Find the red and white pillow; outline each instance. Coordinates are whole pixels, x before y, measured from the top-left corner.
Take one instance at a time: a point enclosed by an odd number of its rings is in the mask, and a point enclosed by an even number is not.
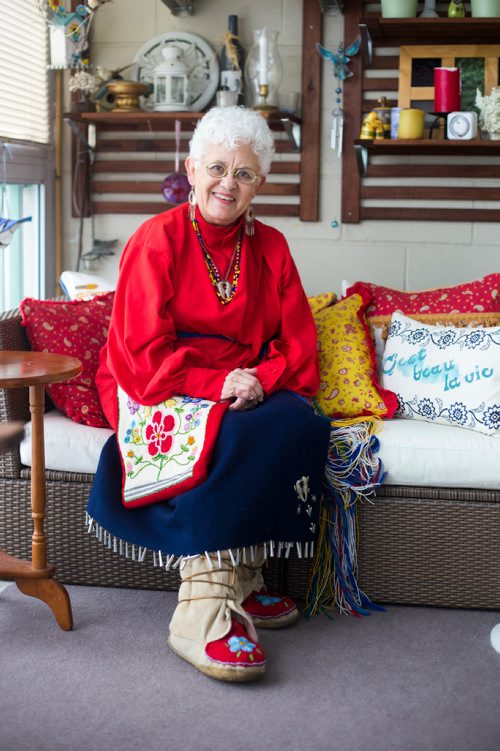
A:
[[[88,300],[62,301],[48,301],[26,298],[21,303],[22,322],[26,329],[28,339],[33,350],[57,353],[75,357],[81,361],[83,368],[81,374],[72,380],[47,386],[47,391],[55,406],[76,422],[95,427],[110,427],[103,412],[95,384],[95,379],[100,352],[106,341],[114,296],[113,291]]]
[[[347,288],[345,294],[367,292],[371,298],[366,310],[367,318],[390,315],[396,310],[406,315],[417,314],[466,313],[500,312],[500,273],[493,273],[481,279],[450,287],[443,287],[418,291],[403,291],[371,283],[359,281]]]

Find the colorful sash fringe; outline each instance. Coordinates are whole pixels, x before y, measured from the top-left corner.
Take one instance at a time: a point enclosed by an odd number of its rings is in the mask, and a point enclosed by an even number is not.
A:
[[[369,614],[369,610],[385,610],[380,606],[376,605],[359,588],[357,582],[357,531],[356,516],[358,504],[366,501],[370,502],[376,488],[380,486],[384,479],[382,464],[374,455],[380,445],[376,435],[382,424],[379,418],[358,418],[351,420],[331,421],[330,443],[325,474],[325,490],[320,511],[319,530],[315,558],[309,580],[306,601],[305,615],[310,616],[319,612],[327,613],[337,607],[341,613],[360,616]]]

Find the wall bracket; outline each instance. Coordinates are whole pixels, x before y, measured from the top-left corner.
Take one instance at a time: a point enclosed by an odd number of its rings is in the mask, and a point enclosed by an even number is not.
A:
[[[192,15],[194,11],[194,0],[161,0],[170,10],[173,15]]]
[[[339,15],[343,14],[344,10],[344,2],[341,0],[319,0],[320,5],[322,13],[333,15]]]

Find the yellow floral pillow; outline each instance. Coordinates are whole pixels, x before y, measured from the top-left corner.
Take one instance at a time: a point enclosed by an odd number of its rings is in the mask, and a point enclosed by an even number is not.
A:
[[[337,298],[336,294],[332,292],[324,292],[326,293],[321,293],[315,296],[308,297],[308,301],[313,315],[330,306],[336,302]]]
[[[366,323],[364,313],[370,297],[355,293],[317,312],[314,316],[318,332],[318,344],[321,380],[320,388],[316,396],[317,402],[326,416],[338,418],[349,418],[373,415],[380,417],[392,417],[397,407],[397,398],[393,392],[382,389],[379,385],[376,376],[375,354],[373,341]]]

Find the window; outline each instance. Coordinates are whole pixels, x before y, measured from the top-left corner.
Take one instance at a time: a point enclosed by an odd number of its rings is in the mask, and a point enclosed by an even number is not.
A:
[[[49,130],[48,94],[49,82],[47,69],[48,57],[48,30],[35,0],[0,0],[0,137],[48,144],[50,135]]]
[[[0,311],[16,307],[25,296],[44,298],[53,296],[55,292],[55,260],[53,251],[54,243],[53,212],[54,208],[53,193],[53,157],[51,148],[9,143],[3,146],[10,156],[3,162],[5,168],[0,189],[4,197],[3,202],[3,218],[18,220],[30,216],[32,221],[20,223],[6,248],[0,244]]]
[[[18,220],[31,215],[31,221],[20,224],[7,246],[0,246],[0,310],[16,307],[24,296],[46,297],[54,295],[55,281],[55,263],[53,250],[54,162],[50,123],[51,105],[51,89],[48,68],[48,30],[35,0],[0,0],[0,145],[0,202],[2,218]]]

